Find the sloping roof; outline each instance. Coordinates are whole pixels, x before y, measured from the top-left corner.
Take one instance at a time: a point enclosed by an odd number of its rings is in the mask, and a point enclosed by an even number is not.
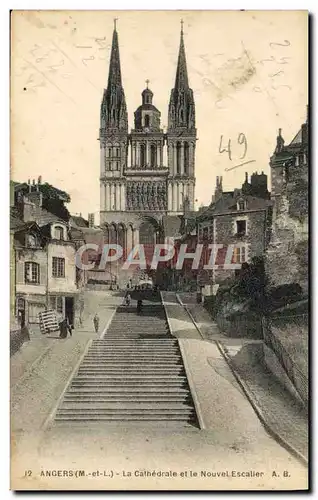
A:
[[[237,209],[237,203],[238,199],[242,198],[247,201],[247,209],[238,211],[238,213],[247,212],[251,210],[261,210],[267,207],[272,205],[272,201],[260,197],[256,197],[249,195],[243,195],[240,193],[236,195],[233,193],[226,193],[224,197],[224,195],[216,202],[211,204],[209,208],[205,211],[198,215],[198,219],[201,220],[217,215],[225,214],[231,212],[235,212]]]
[[[78,227],[84,227],[84,228],[89,226],[89,225],[88,221],[83,218],[84,217],[73,215],[71,215],[70,221],[72,226],[72,221]]]
[[[290,145],[302,144],[300,143],[302,143],[302,129],[300,129],[294,138],[291,142]]]
[[[40,216],[37,221],[37,222],[40,227],[56,222],[60,222],[65,225],[66,223],[67,225],[66,221],[60,218],[59,217],[43,208],[42,207]]]
[[[35,221],[31,221],[25,222],[21,219],[18,210],[14,207],[10,207],[10,230],[14,231],[16,233],[21,231],[26,230],[34,226],[38,229],[39,229],[39,227]]]

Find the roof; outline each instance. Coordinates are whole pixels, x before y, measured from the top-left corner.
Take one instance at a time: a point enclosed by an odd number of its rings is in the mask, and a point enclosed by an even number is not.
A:
[[[36,222],[35,221],[31,221],[25,222],[22,220],[16,207],[11,207],[10,210],[10,230],[14,231],[15,233],[20,231],[27,230],[32,227],[34,226],[38,228],[38,226]]]
[[[42,207],[40,216],[37,220],[37,222],[40,227],[43,226],[56,222],[59,222],[65,225],[66,223],[67,225],[66,221],[60,218],[59,217],[43,208]]]
[[[298,144],[297,145],[302,143],[302,129],[300,129],[294,138],[291,142],[290,145],[294,145]]]
[[[71,215],[70,221],[72,226],[72,222],[74,222],[77,227],[88,227],[89,224],[87,220],[86,220],[81,216]]]
[[[243,199],[247,201],[247,207],[245,210],[241,210],[237,213],[247,212],[253,210],[263,210],[267,207],[272,205],[272,201],[260,197],[256,197],[249,195],[243,195],[240,193],[234,195],[234,193],[226,193],[224,197],[224,195],[218,200],[214,203],[212,203],[208,209],[199,214],[198,219],[202,220],[216,215],[220,215],[236,211],[237,209],[237,203],[238,199]]]
[[[140,105],[136,110],[135,113],[137,113],[141,110],[150,110],[155,111],[159,113],[161,112],[152,104],[142,104],[144,105]]]

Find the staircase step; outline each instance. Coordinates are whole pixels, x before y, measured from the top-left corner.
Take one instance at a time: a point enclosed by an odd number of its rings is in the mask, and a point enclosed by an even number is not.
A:
[[[60,421],[66,421],[68,422],[73,420],[86,421],[95,421],[93,420],[102,421],[109,421],[113,420],[118,421],[173,421],[191,421],[195,422],[195,416],[189,420],[185,415],[172,414],[162,415],[157,415],[142,413],[143,414],[133,416],[125,414],[120,413],[116,415],[92,415],[86,414],[74,415],[60,415],[57,412],[55,420]]]
[[[94,409],[114,411],[119,410],[128,410],[132,412],[137,411],[150,410],[163,411],[167,410],[172,411],[185,409],[192,412],[193,410],[192,406],[188,404],[184,404],[177,402],[169,402],[167,406],[167,402],[151,402],[137,403],[129,401],[117,402],[103,402],[95,401],[89,404],[86,402],[77,401],[79,402],[72,402],[64,401],[61,407],[61,410],[67,410],[80,409],[90,411],[88,410]]]
[[[166,387],[166,385],[162,391],[160,388],[153,386],[146,387],[142,389],[138,387],[126,387],[128,386],[119,387],[119,386],[108,388],[96,386],[93,391],[88,387],[73,387],[71,386],[68,391],[70,393],[76,392],[77,393],[87,393],[87,392],[91,394],[103,392],[103,393],[108,394],[114,393],[115,394],[120,393],[124,394],[126,393],[133,394],[137,393],[141,394],[152,393],[157,393],[165,395],[166,393],[188,394],[188,389],[175,387]]]
[[[169,354],[165,353],[152,352],[142,353],[133,353],[130,355],[127,353],[111,352],[104,355],[97,356],[86,355],[83,359],[83,363],[92,363],[97,362],[103,363],[112,361],[116,363],[122,359],[129,362],[129,361],[133,362],[134,361],[139,363],[141,361],[155,361],[153,362],[161,361],[164,363],[165,361],[169,362],[171,360],[176,361],[181,359],[180,352],[170,353]]]
[[[179,346],[177,339],[171,335],[162,304],[146,305],[142,315],[138,317],[134,309],[118,308],[103,339],[94,339],[83,359],[65,394],[54,418],[58,424],[92,422],[132,422],[162,422],[165,427],[173,423],[182,427],[196,424],[196,416]]]
[[[161,387],[175,386],[186,387],[186,380],[178,381],[178,377],[175,377],[175,380],[164,380],[152,379],[136,381],[133,383],[129,383],[129,379],[122,379],[114,380],[103,378],[98,378],[94,377],[80,380],[74,379],[70,387],[75,388],[94,387],[94,386],[98,387],[105,386],[106,389],[112,387],[126,387],[132,389],[134,385],[139,387],[143,385],[156,388]]]
[[[134,394],[133,396],[128,393],[126,394],[111,394],[111,395],[99,393],[91,394],[77,393],[73,390],[72,394],[67,393],[64,397],[64,402],[83,402],[93,404],[96,402],[119,403],[123,402],[136,404],[147,403],[155,404],[160,402],[165,404],[170,403],[184,402],[186,404],[192,401],[188,394],[171,394],[173,395],[165,394]]]
[[[142,415],[146,414],[157,415],[165,415],[169,414],[176,415],[193,415],[193,409],[185,407],[183,408],[150,408],[146,409],[118,408],[111,409],[109,408],[92,408],[84,409],[80,407],[71,409],[65,408],[59,409],[58,414],[61,415],[66,415],[72,413],[76,414],[80,411],[88,415],[115,415],[119,413],[130,415]]]

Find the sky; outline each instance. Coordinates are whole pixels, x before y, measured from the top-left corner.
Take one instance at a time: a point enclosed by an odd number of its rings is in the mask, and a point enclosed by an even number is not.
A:
[[[280,127],[286,143],[291,141],[306,118],[307,92],[307,11],[26,11],[15,11],[12,15],[11,46],[11,179],[19,181],[38,178],[68,192],[71,196],[70,211],[85,216],[90,212],[99,213],[99,189],[100,159],[98,138],[101,100],[107,81],[114,18],[117,18],[122,76],[128,110],[129,128],[133,127],[134,112],[141,103],[141,93],[149,79],[149,86],[154,94],[153,104],[161,111],[161,125],[166,128],[170,91],[174,84],[180,37],[180,19],[184,21],[184,35],[189,81],[195,97],[197,134],[196,161],[196,206],[210,204],[217,176],[223,176],[223,190],[230,190],[241,185],[247,172],[251,174],[256,171],[269,174],[269,159],[275,148],[277,132]]]

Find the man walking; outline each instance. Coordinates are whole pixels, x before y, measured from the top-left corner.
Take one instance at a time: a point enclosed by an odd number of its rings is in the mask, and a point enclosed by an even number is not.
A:
[[[93,319],[94,326],[96,334],[97,332],[98,334],[99,326],[99,317],[97,313],[96,313]]]

